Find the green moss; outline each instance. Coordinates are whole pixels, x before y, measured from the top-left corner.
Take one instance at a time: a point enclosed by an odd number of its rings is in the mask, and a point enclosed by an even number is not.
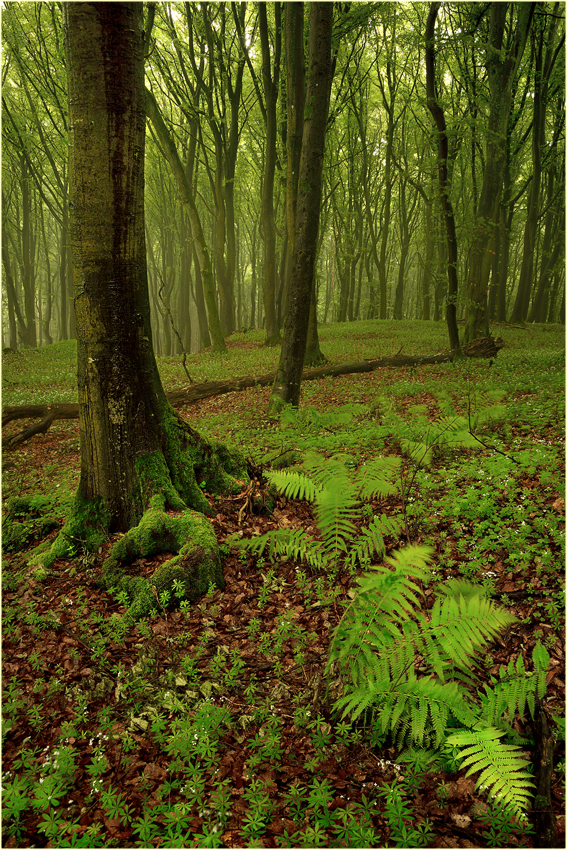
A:
[[[156,451],[139,459],[135,465],[139,485],[142,495],[142,503],[146,506],[165,508],[167,506],[174,510],[182,510],[186,505],[172,484],[171,476],[162,451]]]
[[[173,591],[173,584],[176,579],[184,586],[186,599],[194,601],[202,596],[207,590],[211,581],[218,587],[224,587],[224,579],[218,555],[217,540],[210,522],[200,513],[188,509],[178,516],[171,516],[156,507],[147,510],[138,525],[116,541],[105,564],[100,584],[126,591],[133,600],[128,612],[135,620],[147,615],[156,607],[154,587],[158,595],[164,590]],[[166,552],[175,553],[175,556],[160,566],[151,580],[128,576],[124,567],[139,557],[147,557]]]
[[[36,548],[28,562],[30,566],[40,566],[47,569],[51,568],[56,560],[69,558],[80,548],[87,551],[96,551],[105,541],[105,530],[108,526],[108,513],[101,498],[86,500],[78,493],[75,498],[71,515],[51,546],[48,552],[39,552]]]
[[[205,514],[211,514],[212,510],[199,485],[203,485],[207,492],[214,494],[239,492],[242,487],[241,481],[248,481],[245,458],[240,452],[230,450],[221,443],[212,443],[198,433],[193,431],[171,409],[164,412],[163,423],[166,440],[165,454],[172,482],[177,491],[188,506]]]
[[[6,507],[7,513],[11,516],[24,516],[33,512],[44,512],[50,508],[52,504],[51,500],[47,496],[33,495],[26,495],[22,496],[12,496],[6,502]]]

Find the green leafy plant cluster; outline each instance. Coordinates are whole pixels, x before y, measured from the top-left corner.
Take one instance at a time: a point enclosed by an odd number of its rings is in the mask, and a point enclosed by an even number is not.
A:
[[[54,529],[59,528],[60,523],[55,515],[56,505],[51,497],[40,494],[21,496],[11,496],[6,503],[6,512],[3,518],[2,527],[2,546],[4,552],[17,552],[26,548],[35,541],[41,540]]]
[[[440,586],[432,608],[425,611],[420,603],[424,585],[430,583],[431,550],[426,547],[408,547],[385,559],[386,566],[375,566],[360,579],[358,592],[335,631],[328,664],[338,666],[344,681],[344,694],[336,700],[335,708],[354,719],[369,711],[381,731],[391,733],[400,744],[456,748],[456,758],[473,773],[480,771],[477,787],[483,785],[519,814],[526,808],[532,783],[523,752],[518,746],[502,743],[501,739],[512,731],[511,724],[517,711],[521,716],[527,706],[533,716],[536,696],[544,696],[549,655],[541,643],[537,643],[532,655],[533,672],[527,672],[521,659],[500,670],[499,678],[479,694],[475,670],[489,641],[516,619],[488,598],[483,587],[455,579]]]
[[[381,556],[385,551],[384,535],[398,537],[403,527],[402,519],[375,514],[367,525],[360,528],[358,524],[368,513],[365,509],[365,503],[372,499],[381,499],[398,493],[397,479],[401,461],[397,458],[378,458],[354,470],[350,469],[340,457],[327,458],[314,452],[308,452],[301,470],[279,470],[265,473],[269,481],[281,494],[293,499],[305,499],[313,504],[318,536],[308,534],[304,529],[279,529],[256,538],[231,541],[236,547],[262,555],[266,550],[270,557],[285,556],[304,561],[315,571],[322,571],[331,576],[336,574],[342,565],[352,569],[360,562],[365,564],[376,555]]]

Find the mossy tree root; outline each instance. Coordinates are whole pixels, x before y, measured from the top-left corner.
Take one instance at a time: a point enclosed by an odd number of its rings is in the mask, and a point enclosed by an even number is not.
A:
[[[154,497],[152,508],[146,511],[140,523],[115,542],[105,563],[99,583],[102,587],[126,591],[130,599],[128,614],[135,620],[150,613],[154,609],[162,591],[168,591],[170,600],[178,597],[193,602],[200,598],[208,589],[212,581],[217,588],[224,589],[224,578],[220,564],[217,540],[210,522],[203,514],[188,509],[175,516],[165,513],[158,497]],[[176,555],[160,565],[150,579],[130,576],[126,570],[127,566],[140,557],[149,558],[155,555],[170,552]]]
[[[219,588],[224,585],[216,538],[211,523],[204,515],[213,512],[202,490],[213,494],[238,493],[248,481],[246,460],[240,452],[230,450],[222,444],[211,442],[196,432],[171,409],[164,419],[164,449],[147,454],[136,460],[137,492],[131,493],[131,500],[143,505],[144,511],[136,525],[126,531],[114,544],[104,568],[101,581],[104,586],[126,591],[133,600],[128,612],[135,618],[146,615],[156,604],[154,591],[172,590],[174,580],[178,579],[183,585],[185,598],[192,601],[206,592],[211,581]],[[125,530],[113,527],[111,509],[101,498],[83,499],[80,486],[72,511],[64,527],[48,550],[41,544],[32,553],[30,565],[50,569],[57,559],[66,559],[81,551],[97,551],[113,532]],[[175,557],[163,564],[150,580],[128,576],[123,568],[136,559],[170,551]]]

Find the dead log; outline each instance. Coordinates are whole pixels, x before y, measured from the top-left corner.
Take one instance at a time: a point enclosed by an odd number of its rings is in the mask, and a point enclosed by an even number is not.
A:
[[[492,358],[496,357],[497,353],[504,345],[502,338],[493,338],[490,334],[486,337],[474,340],[463,347],[463,353],[468,357]]]
[[[6,440],[3,445],[4,450],[14,448],[37,434],[45,433],[54,421],[60,419],[78,419],[78,404],[63,404],[31,405],[3,408],[2,427],[12,421],[23,419],[41,420]],[[302,380],[307,381],[350,374],[370,372],[383,367],[410,367],[451,362],[452,355],[448,353],[429,356],[409,356],[397,354],[393,356],[355,362],[324,366],[303,371]],[[275,378],[275,371],[263,375],[238,377],[225,381],[208,381],[165,393],[172,406],[179,407],[212,397],[257,386],[271,386]],[[487,344],[483,347],[475,347],[470,356],[494,356],[494,347]]]

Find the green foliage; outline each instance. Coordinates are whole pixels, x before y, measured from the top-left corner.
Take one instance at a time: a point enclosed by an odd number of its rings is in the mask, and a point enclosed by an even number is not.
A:
[[[429,821],[416,825],[408,826],[408,821],[413,818],[413,812],[403,798],[403,790],[398,782],[384,787],[380,794],[385,799],[385,814],[390,831],[390,840],[398,847],[421,847],[428,846],[434,834]]]
[[[266,473],[267,480],[280,492],[291,499],[305,499],[313,504],[320,540],[309,535],[302,529],[280,529],[252,539],[230,540],[236,547],[262,555],[266,550],[271,558],[283,555],[305,562],[314,570],[335,573],[341,563],[353,567],[359,562],[367,562],[374,556],[381,556],[385,553],[384,535],[398,536],[402,529],[402,519],[375,515],[369,525],[359,531],[358,524],[364,516],[363,503],[370,499],[381,499],[399,492],[395,479],[399,471],[400,461],[396,458],[379,458],[354,470],[349,470],[342,459],[325,457],[314,452],[308,452],[304,464],[305,471],[293,470],[270,471]]]
[[[447,744],[463,748],[458,757],[463,768],[468,766],[467,776],[480,771],[480,775],[476,782],[476,788],[482,789],[489,788],[491,797],[498,796],[501,802],[516,813],[520,813],[528,807],[530,793],[529,788],[534,786],[532,775],[525,770],[526,762],[523,751],[518,747],[502,743],[500,739],[506,733],[493,727],[483,727],[464,730],[454,733],[447,738]]]
[[[501,793],[505,787],[507,801],[518,813],[524,806],[528,782],[523,771],[525,764],[517,748],[493,742],[493,755],[488,758],[489,747],[483,747],[486,735],[497,741],[511,726],[501,720],[506,712],[510,723],[516,711],[523,712],[526,702],[533,712],[534,694],[543,695],[549,656],[540,643],[533,652],[534,675],[527,675],[522,662],[502,670],[497,688],[478,698],[474,668],[489,641],[516,619],[491,601],[483,588],[460,581],[447,583],[437,597],[432,608],[424,613],[420,607],[421,585],[430,579],[428,565],[432,551],[424,547],[409,547],[386,559],[388,567],[375,567],[359,580],[359,590],[336,629],[330,650],[328,664],[338,663],[344,679],[344,694],[336,700],[335,708],[355,719],[370,708],[382,732],[389,731],[401,743],[426,745],[430,742],[440,749],[446,741],[454,745],[478,744],[477,749],[465,751],[474,761],[474,770],[482,770],[482,783]],[[447,734],[455,725],[467,728],[462,737]],[[480,722],[483,732],[476,734]]]

